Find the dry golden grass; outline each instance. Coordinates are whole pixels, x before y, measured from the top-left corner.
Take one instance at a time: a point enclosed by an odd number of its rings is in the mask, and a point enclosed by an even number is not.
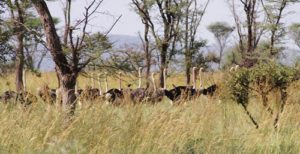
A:
[[[215,82],[220,86],[215,96],[211,97],[202,96],[196,100],[172,107],[167,99],[157,105],[150,105],[146,104],[133,106],[129,105],[121,107],[106,105],[97,101],[84,105],[77,109],[71,122],[66,123],[63,112],[59,106],[48,105],[40,101],[26,108],[12,103],[0,104],[0,153],[300,153],[300,147],[300,82],[295,82],[288,90],[288,104],[281,115],[278,129],[273,128],[273,117],[265,111],[258,97],[252,95],[249,106],[249,110],[260,124],[260,128],[256,129],[247,116],[241,106],[230,100],[226,94],[226,87],[224,83],[227,78],[226,74],[218,73],[214,74],[206,73],[204,77],[205,87]],[[28,73],[28,90],[35,94],[36,88],[44,84],[48,84],[50,88],[55,88],[57,83],[55,73],[43,73],[40,79]],[[1,94],[4,90],[14,89],[14,77],[10,75],[0,79]],[[172,88],[172,84],[184,86],[185,80],[182,74],[168,78],[168,89]],[[137,78],[129,77],[124,79],[123,88],[127,83],[135,83],[133,88],[137,87]],[[80,76],[79,81],[80,87],[91,84],[91,80]],[[117,79],[109,78],[111,84],[108,88],[117,88],[118,84]],[[271,102],[275,104],[279,101],[276,93],[269,98]],[[10,85],[5,84],[9,81]]]

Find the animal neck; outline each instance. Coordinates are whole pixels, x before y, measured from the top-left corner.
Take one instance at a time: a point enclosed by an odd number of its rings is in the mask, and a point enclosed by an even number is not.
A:
[[[139,71],[139,84],[138,88],[141,88],[142,81],[142,77],[141,74],[142,68],[140,66]]]
[[[168,89],[167,88],[167,82],[166,77],[167,69],[165,68],[163,73],[164,81],[164,90]]]
[[[105,74],[105,87],[107,93],[108,91],[108,86],[107,75],[107,71]]]
[[[25,92],[27,87],[26,86],[26,71],[28,70],[24,69],[23,72],[23,89]]]
[[[196,89],[196,67],[193,67],[193,89]]]
[[[156,92],[157,88],[156,90],[156,85],[154,77],[154,73],[152,73],[152,79],[154,91]]]
[[[94,89],[95,87],[94,74],[93,72],[91,75],[92,88]]]
[[[122,89],[121,84],[121,72],[119,72],[119,90],[121,90]]]
[[[199,76],[200,80],[199,87],[201,89],[203,89],[202,82],[202,72],[203,68],[200,68],[199,72]]]
[[[98,82],[99,90],[99,94],[102,95],[103,94],[102,91],[101,78],[101,74],[98,74]]]

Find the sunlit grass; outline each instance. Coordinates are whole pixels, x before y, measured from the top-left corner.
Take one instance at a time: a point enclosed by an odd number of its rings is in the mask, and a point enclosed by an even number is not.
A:
[[[226,85],[222,84],[214,97],[202,96],[194,101],[172,106],[167,99],[155,105],[146,104],[133,106],[127,105],[120,107],[110,106],[98,101],[88,104],[83,104],[82,108],[77,108],[72,121],[66,122],[65,116],[59,106],[49,105],[41,101],[34,103],[26,108],[12,103],[0,103],[0,153],[300,153],[300,94],[299,90],[300,82],[296,82],[288,90],[288,104],[280,117],[278,129],[274,129],[273,122],[275,117],[266,112],[261,103],[260,98],[254,95],[250,100],[249,109],[260,126],[259,130],[255,128],[241,106],[230,100],[226,95]],[[39,78],[29,73],[27,79],[29,91],[35,94],[37,87],[48,84],[50,88],[57,88],[57,81],[54,73],[45,73]],[[227,74],[213,74],[205,73],[204,78],[204,86],[208,86],[213,83],[224,83]],[[9,89],[14,90],[14,78],[12,74],[0,80],[1,93]],[[185,85],[185,79],[183,75],[171,75],[168,81],[168,89],[172,88],[172,84],[178,85]],[[123,87],[128,83],[134,84],[132,88],[137,88],[137,77],[124,76]],[[91,85],[91,79],[80,76],[78,85],[82,88],[86,85]],[[109,78],[109,88],[118,88],[117,78]],[[275,92],[270,98],[271,102],[276,103],[277,99]]]

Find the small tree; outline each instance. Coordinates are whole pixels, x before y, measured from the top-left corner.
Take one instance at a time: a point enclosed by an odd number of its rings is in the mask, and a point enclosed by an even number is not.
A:
[[[221,61],[223,56],[223,52],[226,46],[226,45],[228,38],[233,31],[234,29],[235,28],[230,26],[225,22],[216,22],[208,26],[208,30],[212,33],[214,34],[215,38],[220,49],[219,52],[219,70],[221,67]]]
[[[177,24],[180,19],[182,15],[182,7],[181,3],[177,0],[154,0],[156,1],[150,0],[131,0],[137,10],[138,14],[142,17],[143,23],[148,25],[156,44],[156,48],[160,53],[160,62],[159,87],[163,87],[164,83],[163,76],[163,70],[167,67],[168,61],[168,57],[172,55],[169,49],[172,42],[176,37],[178,33]]]
[[[292,38],[297,46],[300,48],[300,23],[296,23],[292,24],[290,27],[289,25],[289,30],[290,34],[292,37]]]
[[[280,42],[280,38],[282,38],[285,34],[285,30],[284,23],[281,22],[281,21],[284,16],[284,11],[288,6],[297,2],[299,2],[299,0],[283,0],[279,1],[269,0],[261,0],[262,6],[265,12],[267,18],[268,24],[267,26],[270,33],[270,56],[274,56],[278,54],[278,52],[276,51],[274,46],[275,44]]]
[[[62,99],[65,110],[69,110],[72,115],[75,110],[75,102],[76,98],[74,89],[75,89],[76,80],[81,70],[96,57],[91,57],[83,58],[84,53],[85,53],[83,49],[87,46],[84,42],[86,35],[86,29],[91,17],[97,10],[103,1],[104,0],[93,0],[86,8],[85,6],[84,19],[80,20],[74,25],[68,28],[69,43],[68,50],[63,50],[62,44],[55,28],[53,19],[50,13],[46,3],[44,0],[31,0],[41,19],[45,33],[48,47],[52,56],[52,58],[56,65],[56,70],[60,80],[62,95]],[[73,38],[73,32],[78,29],[81,29],[81,35],[76,38]],[[80,28],[78,27],[83,26]]]
[[[244,14],[242,14],[238,13],[238,6],[235,2],[236,0],[231,0],[231,1],[230,5],[233,16],[235,23],[235,28],[236,28],[239,39],[239,51],[241,54],[242,58],[241,65],[248,68],[253,66],[257,61],[257,56],[254,52],[261,38],[265,31],[265,26],[264,28],[265,22],[266,22],[264,18],[258,18],[263,16],[263,15],[259,9],[260,1],[258,0],[238,0],[243,9]],[[261,19],[263,20],[258,20]]]

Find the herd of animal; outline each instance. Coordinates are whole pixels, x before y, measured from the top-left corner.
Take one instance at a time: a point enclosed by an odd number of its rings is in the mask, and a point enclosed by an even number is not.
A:
[[[165,96],[170,100],[172,104],[197,98],[201,95],[213,95],[217,88],[216,84],[211,85],[207,88],[202,88],[202,68],[199,69],[199,73],[200,83],[199,88],[196,87],[196,81],[197,77],[196,73],[197,69],[195,66],[193,69],[193,86],[177,86],[173,85],[173,88],[169,90],[166,89],[167,78],[166,74],[167,70],[165,69],[163,73],[164,81],[164,88],[157,88],[154,77],[155,73],[151,73],[152,83],[153,87],[142,88],[142,68],[139,68],[139,85],[137,89],[122,88],[121,78],[122,72],[119,73],[119,88],[108,89],[107,74],[105,72],[105,92],[102,91],[102,85],[100,79],[100,73],[98,77],[98,82],[99,88],[93,88],[89,87],[84,89],[79,89],[76,83],[75,90],[75,94],[77,97],[77,101],[80,105],[84,100],[93,100],[91,101],[103,100],[107,104],[120,105],[121,103],[130,101],[134,104],[143,103],[151,103],[153,104],[162,101]],[[6,91],[0,96],[0,100],[6,102],[12,99],[19,100],[22,102],[26,102],[26,104],[30,104],[33,102],[27,98],[32,98],[37,102],[37,97],[33,95],[26,91],[26,71],[24,74],[24,92],[19,94],[13,91]],[[38,95],[43,101],[53,103],[57,103],[61,102],[61,89],[50,89],[47,85],[42,88],[38,88],[37,91]],[[94,80],[92,77],[92,83]]]

